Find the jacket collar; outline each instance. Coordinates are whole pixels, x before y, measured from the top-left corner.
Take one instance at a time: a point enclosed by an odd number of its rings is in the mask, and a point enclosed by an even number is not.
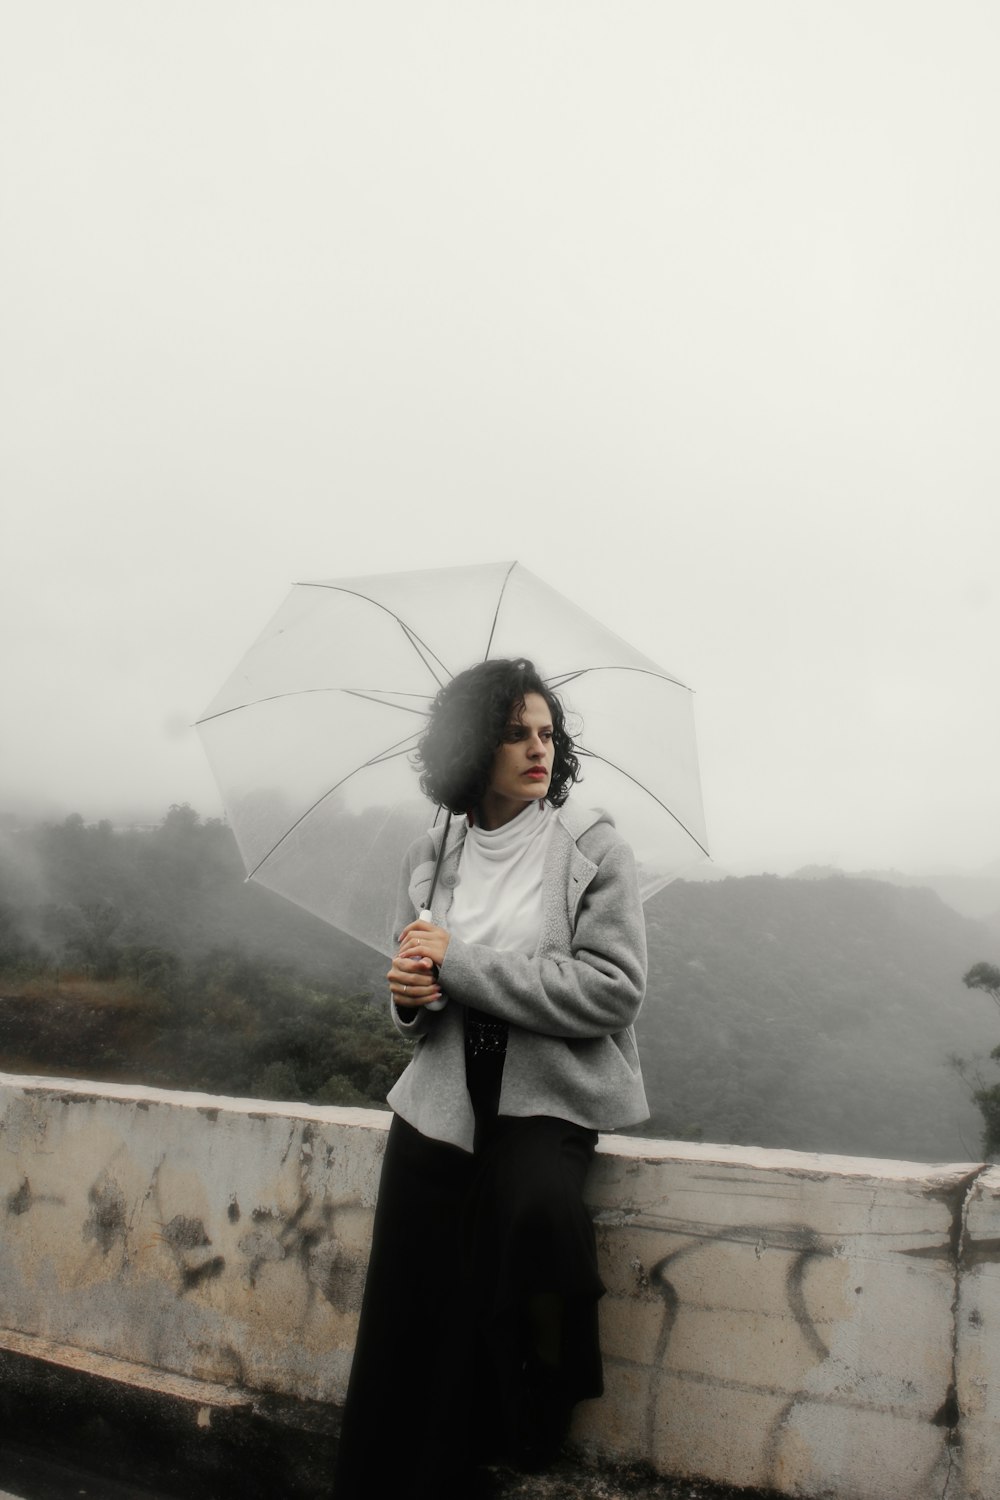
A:
[[[592,827],[601,822],[605,822],[613,826],[614,819],[601,808],[589,808],[575,802],[570,798],[560,810],[560,819],[575,842]]]
[[[570,799],[558,810],[561,822],[574,841],[578,841],[590,828],[604,821],[613,826],[614,819],[603,809],[587,807]],[[439,848],[444,829],[448,828],[448,846],[444,862],[449,862],[453,853],[461,849],[468,827],[465,815],[450,815],[448,819],[440,821],[429,833],[435,857]]]

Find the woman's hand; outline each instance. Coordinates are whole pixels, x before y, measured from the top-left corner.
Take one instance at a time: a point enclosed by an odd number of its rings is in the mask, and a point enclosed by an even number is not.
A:
[[[431,960],[417,960],[403,959],[397,955],[387,975],[392,998],[398,1006],[416,1007],[441,998],[441,990]]]
[[[402,930],[399,953],[399,958],[428,958],[436,968],[442,964],[450,941],[448,931],[425,920],[417,920],[410,923]]]
[[[442,998],[437,971],[448,945],[449,935],[444,930],[424,921],[415,921],[403,929],[399,951],[387,975],[393,999],[398,1006],[416,1007]]]
[[[392,997],[397,1006],[417,1007],[442,998],[438,981],[436,968],[431,958],[411,955],[405,958],[400,954],[395,957],[387,976]]]

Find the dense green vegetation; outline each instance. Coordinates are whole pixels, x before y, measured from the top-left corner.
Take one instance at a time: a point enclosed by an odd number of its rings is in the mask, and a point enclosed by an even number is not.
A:
[[[408,1057],[382,1006],[371,1003],[382,960],[265,892],[245,885],[232,837],[221,822],[202,822],[189,807],[174,807],[157,829],[114,831],[106,822],[87,827],[80,818],[7,835],[0,851],[0,1044],[0,1059],[6,1067],[260,1097],[344,1104],[380,1104]]]
[[[386,1018],[383,959],[258,887],[245,884],[237,851],[226,826],[176,806],[156,828],[121,830],[79,819],[0,833],[0,1067],[311,1102],[380,1103],[408,1055]],[[988,1007],[977,1005],[957,977],[997,942],[997,930],[956,914],[929,890],[814,872],[813,878],[752,877],[703,883],[677,882],[647,904],[651,981],[638,1029],[652,1116],[643,1133],[851,1154],[966,1160],[979,1155],[982,1121],[977,1104],[949,1057],[985,1055],[997,1038]]]

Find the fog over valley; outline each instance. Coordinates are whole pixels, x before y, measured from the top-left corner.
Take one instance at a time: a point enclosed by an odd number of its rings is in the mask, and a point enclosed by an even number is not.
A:
[[[983,1123],[970,1092],[970,1078],[992,1082],[998,1022],[986,996],[962,986],[962,975],[1000,947],[1000,900],[986,923],[960,915],[931,890],[812,870],[795,879],[764,876],[673,883],[646,904],[651,977],[638,1028],[652,1117],[639,1133],[885,1157],[973,1160],[979,1153]],[[408,1055],[387,1019],[383,959],[244,878],[239,856],[226,826],[175,806],[150,830],[118,831],[80,819],[5,833],[0,840],[0,1066],[17,1071],[115,1079],[230,1094],[384,1107],[384,1096]]]
[[[0,597],[5,693],[0,809],[154,823],[171,801],[218,814],[218,795],[190,727],[295,581],[516,558],[693,688],[711,851],[723,869],[789,871],[805,864],[971,873],[1000,858],[1000,756],[997,391],[1000,212],[992,186],[1000,109],[992,72],[1000,19],[990,7],[851,1],[834,7],[636,4],[628,9],[516,3],[495,11],[381,1],[369,7],[209,5],[194,22],[189,9],[59,1],[10,16],[0,61],[7,230],[2,255],[5,587]]]
[[[1000,452],[996,440],[1000,296],[998,9],[925,0],[600,5],[524,0],[487,8],[428,3],[164,6],[53,0],[10,12],[0,53],[0,188],[6,208],[0,286],[3,733],[0,737],[0,1065],[316,1100],[377,1103],[402,1054],[385,1024],[381,959],[263,891],[247,886],[195,723],[295,583],[516,559],[692,690],[710,858],[650,901],[651,978],[642,1024],[655,1131],[887,1155],[976,1156],[982,1115],[948,1053],[973,1058],[992,1084],[995,1008],[961,981],[974,963],[1000,963]]]

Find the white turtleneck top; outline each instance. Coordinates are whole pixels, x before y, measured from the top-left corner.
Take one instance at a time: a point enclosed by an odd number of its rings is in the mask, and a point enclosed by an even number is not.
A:
[[[532,955],[537,947],[541,927],[543,866],[557,812],[547,800],[529,803],[518,815],[498,829],[488,830],[473,825],[467,830],[459,866],[459,877],[447,921],[448,931],[467,943],[483,944],[494,949]]]

